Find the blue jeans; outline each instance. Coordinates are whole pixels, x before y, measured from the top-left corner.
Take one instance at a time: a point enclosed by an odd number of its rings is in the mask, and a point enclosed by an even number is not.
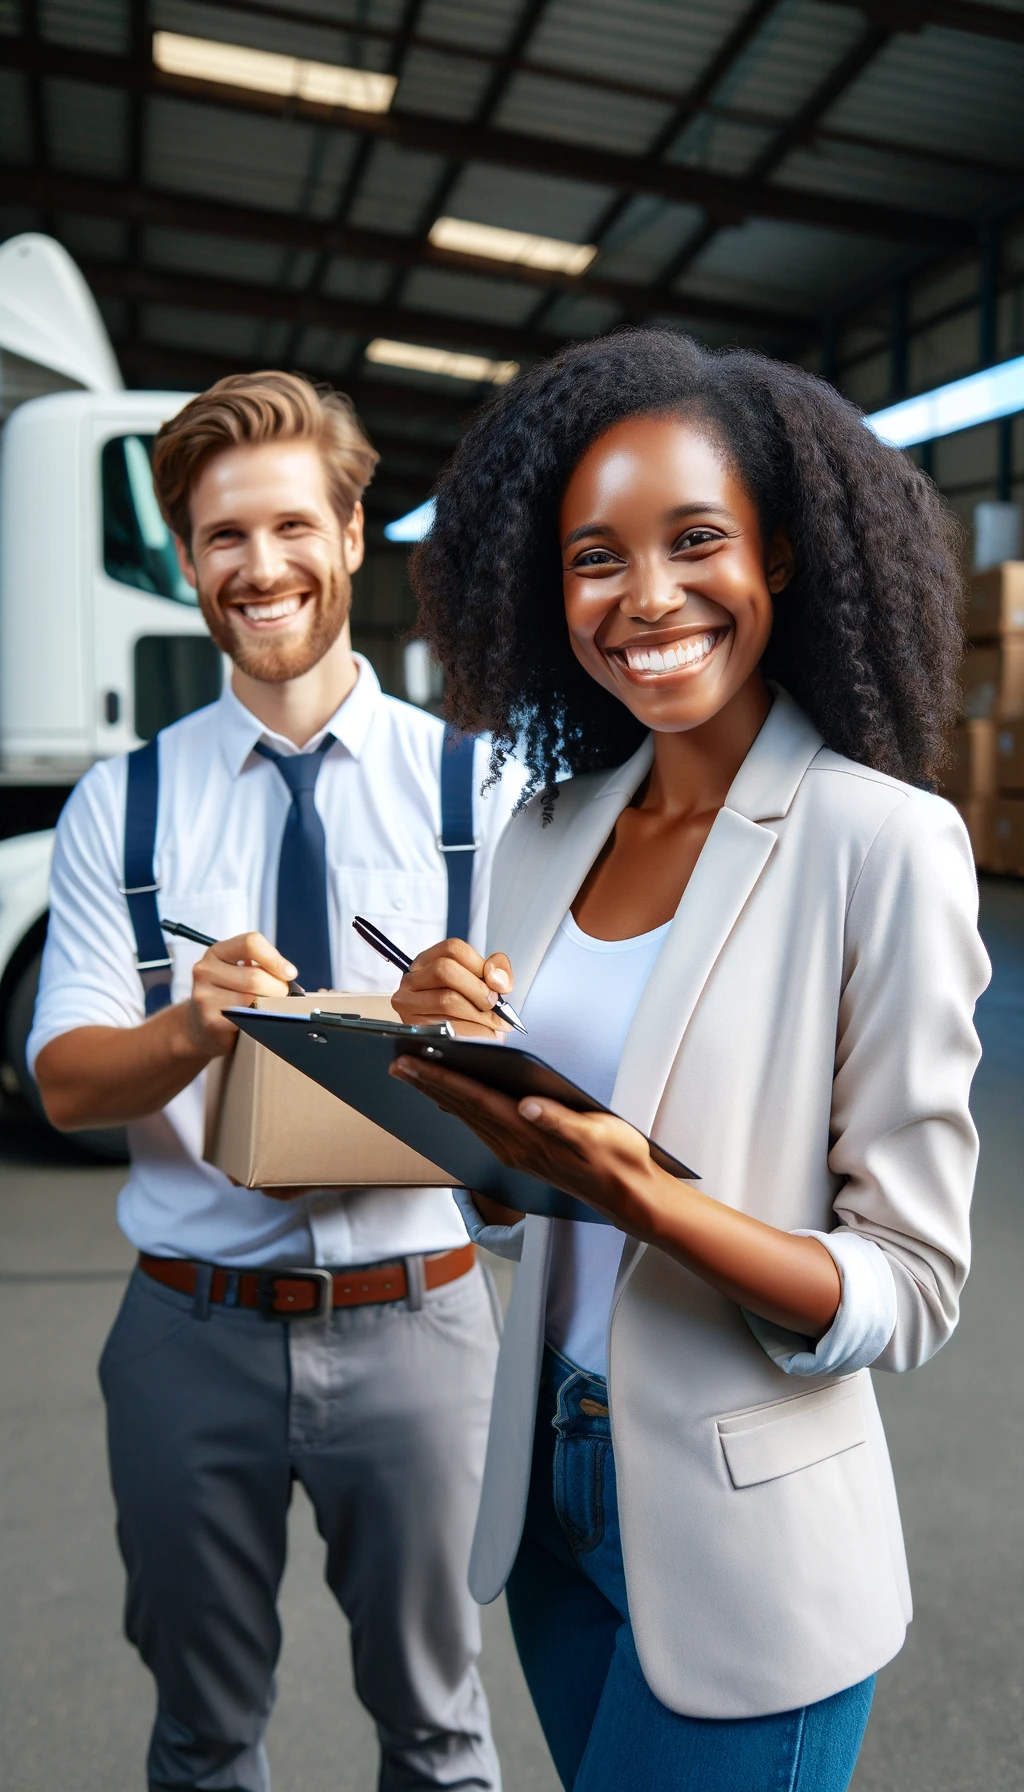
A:
[[[710,1721],[675,1714],[653,1695],[642,1676],[628,1616],[605,1380],[580,1370],[548,1346],[544,1357],[531,1483],[524,1537],[506,1590],[512,1625],[524,1673],[562,1785],[577,1792],[774,1792],[845,1792],[854,1769],[873,1697],[874,1676],[819,1703],[765,1717]]]

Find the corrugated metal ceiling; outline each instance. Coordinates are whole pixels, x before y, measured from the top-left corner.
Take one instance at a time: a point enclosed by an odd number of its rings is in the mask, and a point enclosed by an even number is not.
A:
[[[364,347],[373,333],[525,361],[570,335],[598,332],[637,317],[689,326],[710,341],[745,341],[785,354],[806,354],[816,331],[861,295],[945,255],[1024,196],[1024,40],[935,26],[896,31],[881,7],[820,0],[383,0],[152,0],[143,33],[130,0],[38,0],[36,33],[15,0],[0,0],[0,234],[33,225],[61,233],[95,283],[131,378],[192,383],[258,355],[350,382],[395,430],[446,441],[474,390],[459,382],[368,366]],[[154,77],[147,33],[156,28],[398,76],[391,114],[374,121]],[[439,213],[599,246],[596,260],[575,283],[430,252],[425,235]],[[1010,34],[1024,16],[1024,0],[1001,0]]]

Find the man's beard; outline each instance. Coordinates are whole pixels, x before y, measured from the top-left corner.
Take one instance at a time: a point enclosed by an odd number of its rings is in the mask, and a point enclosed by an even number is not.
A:
[[[230,611],[237,606],[225,604],[226,615],[209,604],[200,585],[197,589],[200,608],[212,639],[245,675],[262,682],[285,682],[302,676],[314,668],[335,643],[350,614],[351,602],[351,580],[344,568],[338,567],[331,572],[329,585],[311,598],[313,616],[302,639],[291,643],[260,642],[250,637],[243,637],[230,619]],[[274,593],[251,593],[251,601],[267,601]],[[231,595],[230,583],[222,597]]]

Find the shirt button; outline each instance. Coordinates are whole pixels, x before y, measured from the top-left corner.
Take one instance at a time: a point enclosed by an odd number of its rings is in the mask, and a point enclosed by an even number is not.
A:
[[[407,900],[405,896],[400,894],[395,894],[392,899],[392,906],[397,911],[403,911],[407,906]]]

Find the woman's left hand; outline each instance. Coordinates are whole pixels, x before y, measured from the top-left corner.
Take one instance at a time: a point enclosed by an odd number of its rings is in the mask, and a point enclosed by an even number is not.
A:
[[[588,1203],[620,1229],[640,1237],[650,1237],[649,1221],[662,1183],[673,1182],[653,1161],[646,1138],[624,1120],[601,1112],[576,1113],[553,1099],[529,1097],[517,1102],[467,1077],[406,1055],[391,1065],[391,1074],[414,1085],[470,1127],[504,1165],[539,1179]]]
[[[391,1064],[390,1073],[407,1081],[471,1127],[502,1163],[582,1199],[620,1230],[667,1252],[737,1304],[786,1329],[813,1338],[821,1337],[833,1322],[843,1292],[833,1256],[816,1237],[794,1235],[727,1206],[656,1166],[645,1137],[621,1118],[599,1112],[577,1113],[552,1100],[530,1097],[517,1102],[466,1077],[404,1055]]]

